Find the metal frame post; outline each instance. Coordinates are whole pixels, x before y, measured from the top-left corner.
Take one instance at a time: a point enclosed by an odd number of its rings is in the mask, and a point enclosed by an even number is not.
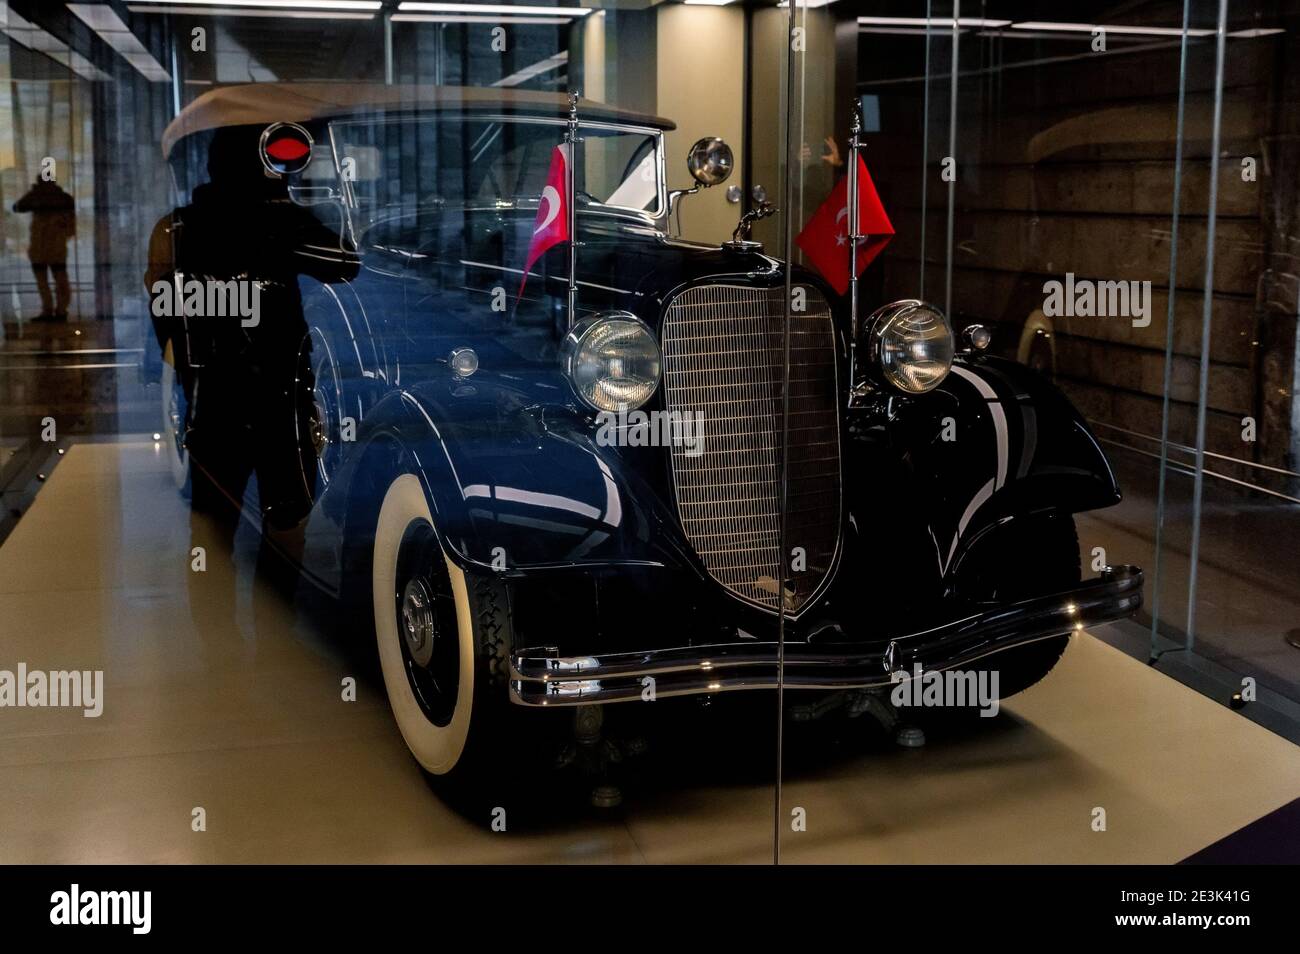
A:
[[[860,216],[858,158],[862,144],[860,137],[862,122],[860,107],[854,104],[848,155],[848,182],[847,193],[850,284],[850,321],[851,325],[849,382],[851,390],[855,381],[857,358],[856,352],[859,327],[859,301],[858,252],[859,242],[864,237],[860,235]]]
[[[577,146],[581,141],[578,132],[579,126],[577,108],[580,93],[572,89],[569,93],[569,113],[565,140],[568,146],[568,154],[566,158],[566,212],[568,220],[569,246],[569,271],[567,295],[568,328],[572,329],[576,322],[577,289],[576,274],[577,234],[576,179]]]

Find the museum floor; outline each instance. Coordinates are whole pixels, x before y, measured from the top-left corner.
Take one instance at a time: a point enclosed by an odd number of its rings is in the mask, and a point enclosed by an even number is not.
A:
[[[5,709],[0,716],[0,862],[569,862],[764,862],[772,859],[775,718],[728,715],[727,706],[671,710],[680,727],[652,740],[644,768],[625,785],[623,806],[604,812],[538,791],[533,805],[509,811],[506,832],[492,832],[489,817],[452,809],[431,789],[402,744],[377,681],[360,672],[357,702],[341,701],[340,680],[357,671],[354,656],[253,574],[254,534],[237,537],[233,560],[214,556],[201,586],[189,570],[190,517],[152,440],[72,444],[0,550],[0,639],[6,667],[105,669],[103,716],[91,720],[75,709]],[[804,808],[808,830],[782,836],[782,860],[794,862],[1178,862],[1290,802],[1300,794],[1300,748],[1087,634],[1080,634],[1047,681],[1008,702],[996,718],[931,729],[924,749],[897,748],[868,722],[790,727],[786,734],[782,814]],[[206,832],[191,830],[195,807],[206,811]],[[1107,831],[1092,831],[1096,807],[1106,809]]]

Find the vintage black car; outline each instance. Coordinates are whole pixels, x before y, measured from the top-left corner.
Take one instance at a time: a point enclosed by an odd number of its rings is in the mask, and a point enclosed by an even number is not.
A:
[[[1141,604],[1142,571],[1121,565],[1083,582],[1072,514],[1117,503],[1121,492],[1097,442],[1066,399],[1030,368],[981,354],[978,329],[957,339],[940,311],[917,300],[888,304],[853,325],[847,303],[811,271],[789,267],[743,235],[719,248],[672,237],[663,119],[580,100],[574,188],[578,245],[556,244],[523,273],[547,184],[548,158],[567,135],[571,103],[560,94],[490,89],[258,84],[212,90],[186,107],[163,142],[187,199],[157,230],[150,280],[253,280],[263,292],[258,322],[177,315],[155,319],[172,375],[164,413],[182,485],[236,482],[235,497],[255,471],[264,531],[291,541],[304,577],[340,599],[368,607],[390,705],[410,751],[430,774],[462,773],[497,742],[507,707],[566,707],[778,688],[820,698],[879,695],[916,669],[997,668],[1004,697],[1032,684],[1053,668],[1073,630],[1133,614]],[[692,152],[692,170],[704,186],[725,178],[731,155],[707,140]]]

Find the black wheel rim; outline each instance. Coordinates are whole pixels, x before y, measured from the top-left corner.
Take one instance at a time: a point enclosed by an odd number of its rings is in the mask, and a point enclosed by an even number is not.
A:
[[[172,381],[171,392],[168,399],[167,416],[167,421],[170,439],[173,445],[176,456],[180,459],[184,459],[185,449],[184,444],[187,426],[187,403],[183,386],[178,375]]]

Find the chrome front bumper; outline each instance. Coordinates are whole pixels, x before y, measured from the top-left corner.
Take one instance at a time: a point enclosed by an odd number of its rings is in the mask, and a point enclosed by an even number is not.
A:
[[[566,706],[633,701],[648,697],[652,678],[654,698],[761,689],[831,690],[890,686],[894,672],[910,672],[917,663],[927,670],[955,669],[1006,649],[1133,615],[1142,605],[1143,572],[1139,567],[1126,565],[1106,568],[1101,575],[1070,590],[1009,605],[957,619],[934,628],[870,644],[870,650],[854,644],[814,644],[786,642],[783,655],[777,642],[752,642],[700,645],[596,656],[560,657],[555,650],[544,648],[519,649],[510,656],[510,696],[513,703],[528,706]]]

